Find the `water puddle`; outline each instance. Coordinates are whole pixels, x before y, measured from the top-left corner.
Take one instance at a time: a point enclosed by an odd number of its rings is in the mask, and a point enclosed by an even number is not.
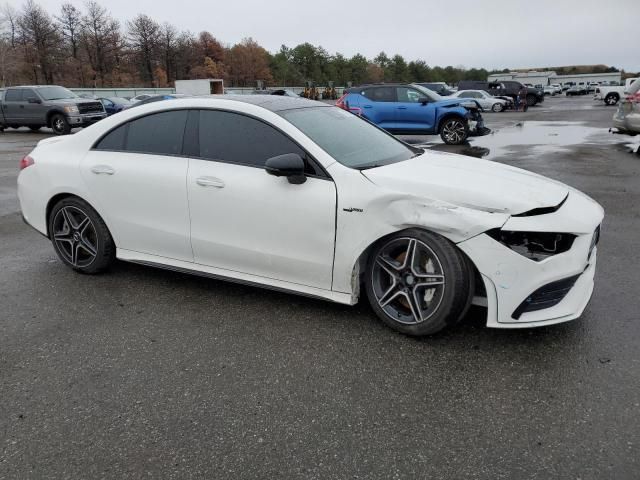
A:
[[[606,128],[589,127],[580,122],[555,122],[533,121],[522,121],[513,125],[495,128],[489,135],[481,137],[473,137],[469,139],[473,147],[479,147],[490,150],[486,158],[499,157],[517,151],[519,156],[530,156],[548,153],[567,151],[569,147],[576,145],[612,143],[618,142]]]

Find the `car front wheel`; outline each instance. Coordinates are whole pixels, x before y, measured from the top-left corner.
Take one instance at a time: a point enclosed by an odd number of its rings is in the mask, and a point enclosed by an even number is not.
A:
[[[98,273],[108,268],[115,258],[115,246],[109,230],[100,216],[87,202],[75,197],[69,197],[60,201],[53,207],[49,216],[49,235],[58,256],[66,265],[79,272],[89,274]]]
[[[393,329],[405,334],[415,336],[429,335],[457,322],[467,310],[472,298],[473,281],[468,262],[460,251],[450,241],[434,233],[416,229],[409,229],[386,238],[375,246],[369,258],[365,277],[367,297],[373,309],[383,322]]]
[[[464,119],[457,117],[451,117],[444,120],[440,130],[440,135],[442,139],[446,144],[455,145],[461,144],[467,139],[469,131],[468,128],[468,124]]]
[[[64,135],[69,134],[71,130],[70,126],[63,114],[55,114],[51,119],[51,127],[53,131],[56,135]]]

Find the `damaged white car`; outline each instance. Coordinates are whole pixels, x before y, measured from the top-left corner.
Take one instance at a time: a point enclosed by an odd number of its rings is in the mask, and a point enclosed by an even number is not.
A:
[[[50,239],[61,261],[83,274],[103,271],[116,259],[279,289],[353,305],[365,292],[375,312],[388,326],[410,335],[428,335],[458,321],[473,302],[486,307],[487,326],[502,328],[532,327],[572,320],[581,314],[592,293],[602,208],[583,193],[535,174],[493,162],[413,148],[355,115],[335,107],[302,99],[268,96],[223,96],[181,99],[154,103],[117,114],[72,136],[43,140],[22,162],[18,182],[20,203],[25,221]]]

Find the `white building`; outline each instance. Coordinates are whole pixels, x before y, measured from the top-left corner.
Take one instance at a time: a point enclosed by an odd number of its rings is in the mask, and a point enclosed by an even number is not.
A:
[[[557,75],[555,71],[531,71],[529,72],[514,72],[494,74],[488,76],[488,81],[493,81],[516,80],[525,83],[536,85],[540,84],[544,86],[556,83],[563,84],[570,82],[580,84],[585,83],[621,82],[621,73],[619,72],[592,74]]]

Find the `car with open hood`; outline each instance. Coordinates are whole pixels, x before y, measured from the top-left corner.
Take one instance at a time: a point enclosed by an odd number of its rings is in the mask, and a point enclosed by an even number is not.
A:
[[[23,219],[50,240],[61,262],[84,275],[105,271],[116,259],[287,291],[351,305],[365,296],[380,319],[392,328],[409,335],[428,335],[458,322],[473,303],[485,308],[487,326],[499,328],[535,327],[577,319],[591,298],[603,210],[593,199],[564,184],[521,169],[484,160],[417,148],[401,141],[357,115],[320,102],[277,96],[255,95],[186,98],[152,103],[118,113],[72,136],[44,139],[20,163],[18,193]]]

